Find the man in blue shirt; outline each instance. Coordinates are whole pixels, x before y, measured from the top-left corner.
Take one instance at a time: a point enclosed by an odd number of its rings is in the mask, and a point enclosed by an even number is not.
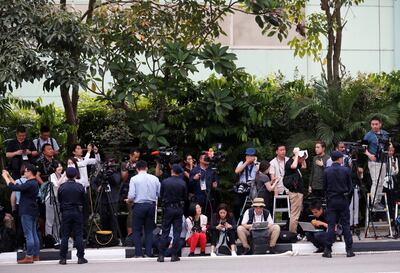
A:
[[[368,147],[365,153],[368,157],[368,166],[372,182],[370,193],[371,193],[371,199],[373,203],[374,209],[379,210],[383,209],[383,206],[380,204],[381,200],[380,196],[381,196],[383,188],[383,184],[386,173],[386,157],[383,152],[385,148],[385,143],[388,143],[389,135],[386,131],[382,129],[382,120],[378,117],[373,117],[370,121],[371,130],[364,136],[364,141],[368,142]]]
[[[153,232],[155,224],[155,215],[157,198],[160,196],[160,184],[159,179],[155,176],[147,173],[148,169],[147,162],[140,160],[136,163],[136,167],[138,174],[131,178],[129,188],[128,197],[127,201],[133,203],[132,211],[133,213],[133,237],[135,249],[135,258],[143,257],[142,250],[142,244],[141,235],[142,229],[144,226],[145,248],[145,252],[148,257],[152,257],[152,248]]]
[[[9,188],[13,191],[17,191],[21,192],[19,207],[19,215],[21,218],[21,222],[24,234],[26,240],[27,250],[25,258],[17,261],[20,264],[29,264],[35,261],[39,261],[40,243],[37,231],[37,227],[39,211],[37,200],[39,189],[38,183],[35,178],[37,171],[36,167],[31,164],[26,164],[24,174],[27,180],[25,183],[17,185],[14,180],[8,172],[4,169],[2,175]]]

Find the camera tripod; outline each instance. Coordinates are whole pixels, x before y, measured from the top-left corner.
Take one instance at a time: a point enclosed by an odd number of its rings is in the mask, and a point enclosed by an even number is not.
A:
[[[108,244],[113,240],[114,236],[119,236],[118,243],[120,245],[123,238],[119,227],[118,218],[117,212],[113,206],[110,194],[111,190],[110,185],[106,182],[102,181],[101,187],[99,192],[96,198],[94,208],[91,215],[90,220],[89,229],[87,235],[87,240],[89,243],[90,236],[93,230],[93,225],[97,226],[98,230],[102,230],[97,223],[95,217],[96,214],[100,214],[99,212],[102,205],[104,206],[108,206],[109,211],[111,214],[112,221],[111,226],[112,227],[114,226],[116,230],[112,230],[111,236],[109,241],[105,243],[102,243],[97,240],[96,235],[94,236],[97,243],[104,246]],[[101,204],[102,197],[105,193],[107,200],[107,204]],[[115,231],[118,234],[114,234]]]
[[[53,182],[49,181],[48,191],[49,197],[49,203],[53,208],[54,218],[54,222],[52,226],[52,235],[56,241],[57,244],[59,244],[61,240],[60,235],[60,227],[61,221],[60,214],[61,216],[59,204],[56,196],[55,195]]]

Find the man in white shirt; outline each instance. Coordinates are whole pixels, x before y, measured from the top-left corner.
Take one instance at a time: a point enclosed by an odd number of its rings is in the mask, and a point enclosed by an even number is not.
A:
[[[280,195],[285,194],[289,191],[284,187],[283,182],[283,178],[285,174],[285,166],[286,162],[290,159],[286,156],[286,147],[283,145],[277,145],[276,148],[276,157],[272,160],[270,162],[270,167],[269,172],[271,176],[271,180],[273,180],[277,178],[277,183],[276,190]]]
[[[97,164],[101,162],[99,151],[97,147],[90,144],[87,147],[87,152],[85,156],[83,158],[83,150],[80,144],[75,144],[73,148],[72,153],[74,157],[77,161],[77,164],[79,169],[80,179],[76,179],[76,181],[84,186],[85,190],[86,192],[86,190],[90,185],[88,177],[87,168],[88,165],[93,165]],[[92,149],[95,155],[95,158],[90,158],[90,156]]]
[[[280,226],[274,223],[272,219],[271,215],[267,209],[265,209],[265,204],[263,198],[255,198],[252,205],[252,208],[248,209],[244,214],[241,224],[237,229],[238,236],[241,242],[244,249],[244,254],[248,254],[250,250],[250,246],[248,242],[248,238],[250,235],[250,231],[252,228],[253,223],[268,222],[268,232],[270,251],[271,255],[275,253],[275,246],[280,234]]]
[[[33,140],[34,145],[38,153],[41,154],[42,152],[42,148],[44,144],[50,144],[52,147],[54,152],[54,156],[57,156],[59,153],[59,146],[57,142],[54,138],[51,137],[50,129],[48,126],[44,125],[40,128],[40,136],[37,138]]]

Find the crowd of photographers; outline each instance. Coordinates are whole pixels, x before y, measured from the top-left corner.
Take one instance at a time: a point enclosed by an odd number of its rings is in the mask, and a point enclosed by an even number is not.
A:
[[[74,145],[69,158],[65,164],[56,160],[60,148],[55,139],[50,136],[50,129],[44,125],[40,131],[40,136],[32,141],[27,138],[25,127],[17,127],[16,138],[7,142],[6,155],[9,167],[2,174],[9,187],[10,203],[1,203],[1,242],[0,251],[11,251],[15,249],[27,249],[28,263],[38,260],[40,247],[58,247],[61,242],[63,208],[58,197],[60,187],[69,180],[82,185],[82,232],[87,244],[93,242],[99,246],[123,243],[135,247],[135,257],[152,256],[157,252],[161,263],[164,256],[171,256],[173,261],[177,261],[181,248],[187,244],[190,248],[189,256],[195,255],[196,248],[200,247],[200,255],[205,255],[207,242],[211,242],[211,255],[224,254],[231,255],[257,253],[261,241],[265,246],[261,253],[277,253],[276,243],[280,241],[286,242],[306,238],[314,244],[320,253],[327,244],[322,233],[308,231],[299,226],[299,221],[310,221],[314,228],[323,232],[327,229],[326,206],[325,170],[337,163],[352,170],[353,186],[349,193],[350,223],[354,226],[358,225],[358,199],[360,182],[364,174],[360,160],[363,155],[367,160],[372,183],[371,192],[371,205],[377,210],[382,209],[381,192],[387,193],[390,218],[394,219],[394,201],[393,188],[398,169],[398,162],[394,155],[394,146],[387,144],[389,136],[382,128],[382,121],[375,116],[371,121],[371,130],[364,136],[364,143],[354,143],[338,142],[332,155],[326,151],[325,143],[321,141],[315,142],[315,157],[308,159],[308,151],[295,147],[290,155],[285,145],[276,145],[276,158],[258,161],[256,148],[247,148],[244,152],[244,158],[234,169],[237,179],[234,186],[233,203],[223,202],[215,164],[224,158],[219,150],[200,152],[197,163],[192,154],[187,154],[183,160],[173,151],[168,150],[154,153],[159,155],[153,175],[148,172],[149,168],[147,162],[141,160],[141,150],[130,149],[128,161],[119,164],[110,158],[102,161],[99,149],[93,144],[84,148],[78,144]],[[288,196],[290,204],[287,212],[280,213],[279,220],[286,221],[284,225],[277,225],[274,209],[285,207],[285,199],[278,196]],[[302,169],[310,168],[310,180],[308,190],[303,180]],[[162,229],[155,229],[158,222]],[[309,202],[306,210],[306,197]]]

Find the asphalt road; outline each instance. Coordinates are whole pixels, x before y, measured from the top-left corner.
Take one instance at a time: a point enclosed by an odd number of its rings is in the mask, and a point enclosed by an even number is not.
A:
[[[221,257],[214,258],[208,257],[203,257],[183,258],[181,262],[171,263],[168,258],[163,264],[157,263],[155,259],[136,259],[91,261],[87,264],[83,265],[78,265],[71,262],[67,265],[59,265],[56,261],[43,262],[39,262],[32,265],[0,264],[0,273],[6,273],[22,272],[25,273],[53,273],[57,272],[64,273],[75,273],[79,272],[92,273],[98,273],[141,272],[145,273],[149,272],[160,273],[172,272],[185,273],[193,272],[198,273],[220,273],[227,272],[231,273],[240,272],[252,273],[259,272],[275,272],[284,273],[288,272],[325,273],[333,272],[338,273],[355,273],[359,272],[366,273],[370,272],[389,273],[400,272],[400,253],[378,253],[374,254],[360,254],[353,258],[347,258],[342,255],[335,256],[331,259],[325,259],[319,256],[255,256]]]

